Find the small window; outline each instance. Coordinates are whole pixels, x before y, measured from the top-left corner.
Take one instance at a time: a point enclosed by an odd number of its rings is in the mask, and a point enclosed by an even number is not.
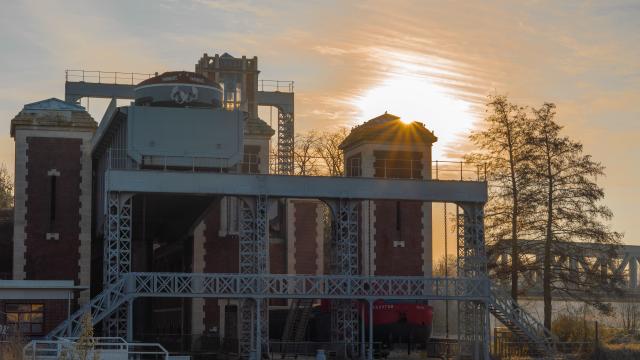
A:
[[[5,307],[6,319],[7,325],[13,326],[17,326],[22,334],[27,335],[39,335],[43,333],[44,315],[44,304],[6,304]]]
[[[352,177],[358,177],[362,176],[361,158],[359,154],[355,156],[351,157],[347,160],[347,176]]]
[[[57,184],[57,176],[49,176],[50,180],[50,190],[49,213],[49,222],[51,226],[51,227],[55,224],[56,216],[56,212],[57,190],[56,192]]]

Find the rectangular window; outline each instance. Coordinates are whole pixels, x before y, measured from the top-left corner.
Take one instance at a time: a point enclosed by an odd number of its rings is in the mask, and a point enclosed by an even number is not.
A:
[[[57,191],[57,176],[49,175],[50,180],[49,213],[49,219],[50,229],[54,226],[56,218],[56,213]]]
[[[347,161],[347,176],[352,177],[357,177],[362,176],[361,159],[360,155],[355,155],[357,156],[350,157]]]
[[[44,315],[44,304],[6,304],[5,307],[6,318],[7,325],[13,326],[17,326],[23,335],[40,335],[43,333]]]
[[[259,159],[260,150],[260,146],[248,145],[244,147],[243,163],[242,161],[241,166],[241,173],[255,174],[259,173],[260,157]]]

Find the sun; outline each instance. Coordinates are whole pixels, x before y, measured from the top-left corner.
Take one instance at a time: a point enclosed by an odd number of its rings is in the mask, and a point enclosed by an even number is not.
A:
[[[358,124],[387,112],[400,117],[403,122],[408,123],[415,121],[424,123],[427,128],[433,131],[438,138],[438,142],[434,146],[434,159],[444,159],[444,149],[470,130],[475,120],[474,105],[456,94],[456,89],[447,86],[445,81],[433,74],[426,75],[425,64],[418,71],[411,63],[403,68],[403,62],[397,61],[394,65],[394,72],[383,78],[377,83],[354,98],[353,101],[359,113]]]

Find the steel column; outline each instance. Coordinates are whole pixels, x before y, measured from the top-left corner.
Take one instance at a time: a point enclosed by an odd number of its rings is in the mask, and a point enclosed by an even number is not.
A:
[[[278,174],[287,175],[294,175],[294,117],[293,112],[286,112],[279,108],[278,109],[278,133],[277,156],[277,166]]]
[[[269,274],[269,240],[268,217],[268,198],[264,196],[250,198],[242,198],[240,202],[239,238],[240,245],[239,264],[241,274]],[[245,358],[254,350],[258,355],[268,346],[268,302],[264,299],[245,299],[240,302],[239,352]]]
[[[113,285],[120,279],[121,275],[131,272],[131,254],[132,194],[113,192],[109,192],[106,197],[107,207],[104,234],[103,273],[103,285],[105,288]],[[125,337],[128,335],[127,330],[130,325],[127,306],[123,305],[111,314],[104,323],[103,330],[106,336],[112,336]]]
[[[484,243],[483,203],[465,203],[458,206],[457,221],[457,249],[458,257],[457,261],[458,271],[458,276],[470,278],[487,278],[487,261]],[[489,330],[488,315],[488,307],[486,302],[472,301],[458,301],[458,335],[460,347],[459,357],[465,359],[487,359],[488,349],[488,341],[487,334]],[[463,213],[459,212],[462,207]]]
[[[334,241],[332,251],[332,274],[339,275],[353,276],[359,274],[358,263],[358,208],[359,202],[346,199],[339,199],[328,202],[334,214]],[[358,342],[358,317],[357,304],[349,300],[332,301],[331,323],[332,327],[332,340],[338,342],[344,342],[347,346],[347,350],[353,355],[355,351],[355,347]]]

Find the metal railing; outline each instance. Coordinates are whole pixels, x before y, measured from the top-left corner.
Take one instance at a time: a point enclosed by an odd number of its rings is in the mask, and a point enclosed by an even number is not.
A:
[[[270,91],[283,92],[292,93],[294,90],[294,81],[270,80],[259,80],[258,89],[260,91]]]
[[[539,348],[543,348],[550,353],[554,351],[554,344],[559,339],[548,329],[534,317],[526,311],[520,307],[518,303],[514,301],[508,292],[495,284],[490,284],[490,290],[491,294],[489,306],[494,316],[502,318],[501,321],[506,321],[523,332],[523,333],[529,341],[528,344],[533,344]]]
[[[228,158],[200,156],[144,155],[140,164],[129,156],[126,149],[110,149],[107,155],[108,159],[109,169],[179,171],[204,172],[208,171],[219,172],[233,172],[249,174],[257,174],[261,173],[259,156],[255,154],[246,154],[241,162],[231,165]],[[421,179],[463,181],[486,181],[486,166],[482,164],[456,161],[432,161],[430,174],[424,170],[424,162],[420,160],[402,160],[380,159],[375,162],[373,178],[402,179],[417,180]],[[343,176],[344,169],[331,169],[322,158],[315,158],[302,169],[296,165],[294,170],[296,175],[311,176]],[[348,176],[362,177],[362,168],[346,168]],[[270,156],[269,167],[273,171],[277,160],[276,156]]]
[[[319,342],[311,341],[301,342],[279,341],[269,341],[269,359],[283,359],[289,357],[297,358],[298,356],[311,357],[315,357],[319,350],[324,350],[326,358],[336,358],[353,357],[353,355],[360,354],[360,343],[354,345],[355,354],[349,354],[352,344],[344,342]],[[374,358],[386,357],[388,353],[382,342],[374,342],[373,345]],[[368,351],[367,343],[364,350]]]
[[[150,78],[156,76],[156,74],[151,74],[128,72],[111,72],[87,70],[65,70],[65,78],[66,82],[82,82],[104,84],[135,85],[142,81]]]
[[[206,171],[214,171],[218,172],[227,171],[229,167],[228,159],[216,157],[196,156],[176,156],[154,155],[142,155],[141,162],[137,162],[128,155],[127,149],[109,149],[108,154],[108,169],[134,170],[189,171],[193,172]]]
[[[88,339],[92,346],[91,351],[99,355],[105,355],[108,353],[121,353],[126,354],[127,358],[133,358],[141,360],[146,359],[169,359],[169,353],[163,346],[157,343],[128,343],[124,339],[116,337],[95,337]],[[70,359],[75,359],[74,352],[77,338],[59,338],[55,340],[33,340],[24,347],[23,354],[25,359],[39,360],[42,359],[59,359],[65,352]]]
[[[105,289],[48,334],[48,338],[78,336],[82,327],[81,318],[89,312],[95,325],[124,303],[138,297],[182,297],[267,298],[293,299],[298,298],[329,299],[377,299],[418,300],[431,299],[484,300],[489,297],[489,278],[429,278],[414,276],[364,276],[263,274],[175,273],[145,273],[126,273],[121,275],[117,282]]]

